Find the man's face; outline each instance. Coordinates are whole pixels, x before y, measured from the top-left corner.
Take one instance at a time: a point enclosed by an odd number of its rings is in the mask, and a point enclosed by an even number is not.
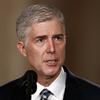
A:
[[[31,28],[31,31],[28,36],[27,40],[28,42],[26,48],[23,48],[26,50],[24,50],[27,57],[29,61],[29,62],[33,68],[34,68],[37,73],[39,77],[51,77],[55,76],[60,72],[61,66],[64,62],[65,54],[65,32],[63,28],[63,26],[57,19],[53,19],[53,20],[33,24]]]

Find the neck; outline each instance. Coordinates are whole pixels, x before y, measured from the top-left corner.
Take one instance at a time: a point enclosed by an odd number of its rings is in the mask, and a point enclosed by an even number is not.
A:
[[[51,76],[43,76],[43,78],[40,74],[40,77],[38,74],[38,83],[46,87],[50,85],[58,76],[60,74],[61,70],[55,75]]]

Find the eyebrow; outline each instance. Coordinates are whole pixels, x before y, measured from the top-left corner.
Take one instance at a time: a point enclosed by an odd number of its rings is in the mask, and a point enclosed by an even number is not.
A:
[[[53,35],[53,37],[62,36],[64,36],[64,34],[57,34]]]
[[[44,38],[44,39],[48,36],[44,35],[41,35],[43,36],[38,36],[34,37],[37,39],[40,38]]]
[[[49,36],[46,35],[42,35],[40,36],[36,36],[36,38],[45,38]],[[51,37],[61,36],[64,36],[64,34],[55,34]]]

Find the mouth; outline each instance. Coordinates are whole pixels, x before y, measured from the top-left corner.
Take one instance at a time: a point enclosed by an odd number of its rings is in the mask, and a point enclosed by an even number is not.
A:
[[[51,60],[46,60],[44,61],[46,65],[50,66],[54,66],[57,65],[58,61],[57,59],[49,59]]]

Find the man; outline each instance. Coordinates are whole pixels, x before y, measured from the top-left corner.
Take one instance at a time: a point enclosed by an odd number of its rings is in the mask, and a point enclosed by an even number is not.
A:
[[[64,19],[63,15],[58,9],[53,6],[52,6],[45,4],[35,4],[37,5],[32,5],[25,9],[19,17],[16,24],[16,30],[18,38],[18,40],[17,47],[21,54],[28,59],[29,63],[32,68],[33,69],[25,73],[25,75],[18,79],[8,83],[1,87],[0,88],[0,100],[100,100],[100,87],[94,85],[90,83],[85,80],[79,78],[74,75],[63,65],[64,63],[65,55],[66,35]]]

